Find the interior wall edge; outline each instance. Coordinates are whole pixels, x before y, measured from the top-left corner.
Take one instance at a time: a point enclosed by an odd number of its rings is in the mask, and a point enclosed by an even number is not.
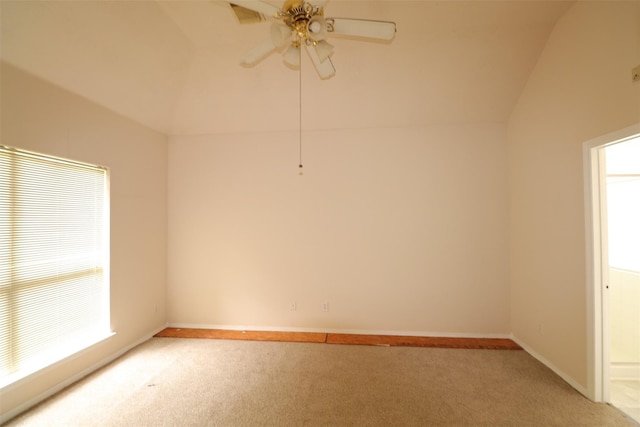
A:
[[[603,346],[593,331],[599,315],[597,302],[592,295],[593,268],[589,247],[592,230],[585,227],[585,178],[584,141],[638,122],[640,86],[632,81],[630,71],[640,60],[638,22],[639,2],[576,2],[557,22],[513,110],[508,123],[510,218],[510,297],[511,329],[515,335],[558,367],[579,385],[587,386],[590,399],[600,400],[595,380],[602,365],[598,360]],[[580,68],[584,73],[574,74]]]
[[[115,110],[109,106],[91,99],[86,96],[71,89],[60,85],[54,82],[42,75],[35,73],[31,70],[26,69],[22,66],[6,58],[0,58],[0,66],[9,67],[19,72],[41,81],[61,91],[65,92],[97,106],[126,121],[130,122],[154,132],[169,138],[169,130],[157,126],[151,123],[146,123],[131,116]]]

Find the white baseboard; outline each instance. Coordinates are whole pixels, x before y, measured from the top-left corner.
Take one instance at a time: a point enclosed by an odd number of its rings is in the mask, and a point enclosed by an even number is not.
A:
[[[462,333],[440,332],[410,331],[384,330],[335,329],[327,328],[304,328],[292,327],[270,326],[230,325],[208,324],[170,323],[166,327],[190,329],[210,329],[240,331],[257,331],[280,332],[304,332],[348,334],[371,335],[382,335],[405,336],[454,338],[494,338],[511,339],[511,334],[479,333]]]
[[[516,338],[515,336],[511,335],[511,339],[523,348],[526,352],[546,366],[559,376],[572,387],[589,399],[590,399],[588,392],[586,387],[582,385],[575,381],[575,380],[544,357]]]
[[[640,363],[612,363],[610,369],[610,376],[612,380],[640,380]]]
[[[99,369],[113,361],[128,351],[148,340],[156,334],[166,328],[166,325],[145,335],[141,338],[133,343],[123,348],[103,359],[97,363],[70,377],[51,388],[15,408],[0,415],[0,425],[1,425],[55,394]]]

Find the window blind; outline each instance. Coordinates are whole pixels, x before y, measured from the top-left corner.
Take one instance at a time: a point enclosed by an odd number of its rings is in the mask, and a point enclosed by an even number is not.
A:
[[[107,170],[101,167],[45,156],[0,145],[0,386],[67,356],[105,337],[109,332],[108,241]]]

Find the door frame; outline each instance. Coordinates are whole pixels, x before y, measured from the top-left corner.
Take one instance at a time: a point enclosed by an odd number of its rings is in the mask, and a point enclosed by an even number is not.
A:
[[[630,140],[640,135],[640,123],[633,125],[590,140],[583,143],[584,188],[585,210],[585,227],[587,306],[587,387],[588,397],[596,402],[609,401],[610,355],[610,340],[608,332],[609,320],[607,285],[608,279],[606,233],[606,227],[602,227],[606,220],[606,205],[604,197],[606,173],[603,147]]]

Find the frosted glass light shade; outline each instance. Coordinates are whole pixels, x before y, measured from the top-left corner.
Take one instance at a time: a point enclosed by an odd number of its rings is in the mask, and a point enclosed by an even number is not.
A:
[[[315,16],[310,19],[307,25],[307,29],[311,39],[317,41],[322,40],[326,37],[327,29],[327,24],[325,19],[321,16]]]
[[[290,42],[291,34],[291,29],[285,25],[279,24],[274,22],[271,27],[271,39],[274,46],[278,49],[283,48],[286,44]]]
[[[300,47],[294,45],[290,45],[284,53],[283,56],[283,61],[287,64],[297,69],[300,65]]]

